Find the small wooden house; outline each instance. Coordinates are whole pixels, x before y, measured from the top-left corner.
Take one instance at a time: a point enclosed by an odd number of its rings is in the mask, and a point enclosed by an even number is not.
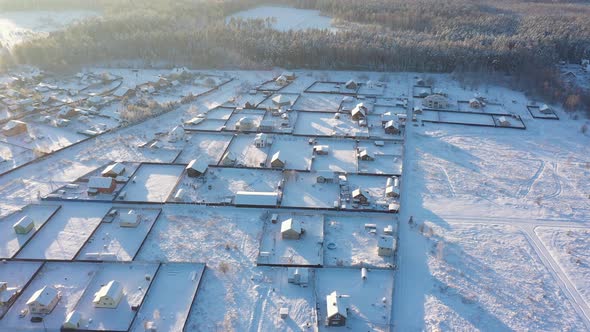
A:
[[[544,114],[551,114],[553,113],[552,109],[546,104],[544,104],[539,107],[539,111]]]
[[[508,119],[508,118],[504,116],[500,116],[498,119],[498,125],[502,127],[507,127],[511,126],[511,124]]]
[[[88,193],[92,195],[93,194],[97,194],[101,193],[105,194],[109,194],[113,193],[116,188],[116,182],[114,178],[108,177],[90,177],[88,184]]]
[[[28,216],[24,216],[18,221],[13,225],[13,228],[16,234],[26,234],[30,232],[34,227],[34,222],[32,218]]]
[[[119,217],[119,223],[120,227],[127,227],[131,228],[136,227],[139,225],[140,221],[140,216],[134,211],[136,210],[129,210],[128,213],[121,214]]]
[[[28,132],[28,128],[26,123],[18,120],[10,120],[3,126],[2,131],[4,135],[9,137],[18,135],[24,133]]]
[[[118,281],[112,280],[107,283],[107,284],[102,286],[99,291],[94,294],[93,303],[95,307],[104,308],[116,308],[122,299],[124,294],[122,285]]]
[[[33,293],[33,294],[26,303],[31,314],[49,314],[54,309],[58,302],[60,297],[59,292],[54,288],[48,286],[44,286],[44,287],[40,289]]]
[[[373,161],[374,159],[374,157],[368,150],[364,149],[359,152],[358,157],[360,160],[367,161]]]
[[[358,121],[366,118],[367,114],[367,110],[366,106],[362,103],[359,103],[352,109],[351,114],[353,120]]]
[[[122,175],[125,171],[125,166],[121,163],[115,163],[106,167],[100,174],[104,177],[110,177],[115,178]]]
[[[334,183],[335,181],[335,176],[333,172],[331,171],[321,171],[317,173],[316,180],[317,183]]]
[[[270,164],[271,168],[284,168],[285,166],[285,161],[281,159],[280,152],[281,151],[277,151],[272,157],[271,159],[271,163]]]
[[[449,107],[449,103],[447,98],[441,95],[437,94],[431,94],[423,99],[422,103],[424,107],[430,108],[433,109],[445,109]]]
[[[71,330],[79,329],[82,325],[82,316],[79,311],[73,310],[75,311],[72,311],[67,315],[65,320],[61,327],[64,329],[73,329]]]
[[[346,89],[355,90],[358,88],[358,83],[351,79],[345,83],[345,87]]]
[[[273,104],[277,107],[290,106],[291,106],[291,99],[284,95],[281,94],[274,96],[272,99]]]
[[[301,236],[303,232],[300,221],[289,218],[281,223],[281,238],[284,239],[300,239]]]
[[[317,155],[328,155],[329,153],[329,146],[327,145],[315,145],[313,148],[313,152]]]
[[[399,127],[395,121],[393,120],[391,120],[384,124],[384,130],[386,134],[396,135],[400,133],[400,131]]]
[[[267,146],[268,136],[267,134],[263,133],[258,133],[255,137],[254,141],[254,145],[258,148],[263,148]]]
[[[326,326],[345,326],[348,314],[348,309],[344,302],[346,301],[340,295],[335,291],[326,296],[327,313],[326,318]]]
[[[482,107],[483,106],[479,99],[475,99],[477,98],[473,98],[469,100],[469,105],[471,108],[478,109]]]
[[[202,159],[200,160],[194,159],[189,162],[189,163],[186,167],[187,176],[190,177],[198,177],[205,173],[208,167],[208,164],[206,160]]]
[[[353,199],[361,204],[366,204],[368,203],[368,199],[362,191],[361,188],[358,188],[352,191],[352,197]]]

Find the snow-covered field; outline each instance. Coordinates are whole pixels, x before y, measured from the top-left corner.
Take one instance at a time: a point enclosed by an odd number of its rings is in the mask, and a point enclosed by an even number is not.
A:
[[[41,326],[18,314],[32,293],[45,284],[55,286],[63,294],[57,308],[42,320],[49,329],[58,329],[67,314],[76,307],[93,322],[83,322],[83,327],[141,330],[146,321],[153,321],[158,329],[208,331],[343,330],[376,331],[469,330],[589,330],[587,259],[590,206],[589,137],[580,130],[586,120],[573,120],[556,105],[552,105],[560,120],[534,119],[525,107],[533,102],[521,93],[497,86],[463,87],[449,75],[428,75],[434,89],[444,88],[452,104],[480,95],[522,118],[527,130],[426,123],[427,114],[418,115],[414,123],[410,109],[422,101],[410,98],[406,108],[403,97],[410,97],[416,74],[296,71],[297,79],[280,92],[301,96],[297,103],[312,112],[289,111],[290,123],[330,134],[334,124],[329,124],[345,95],[302,92],[314,82],[374,81],[387,85],[380,89],[360,90],[384,96],[364,98],[368,107],[368,128],[349,120],[340,132],[365,132],[371,136],[363,139],[291,135],[290,128],[276,128],[272,145],[258,148],[253,144],[258,127],[250,133],[232,132],[214,133],[197,129],[220,129],[228,122],[230,127],[247,113],[258,120],[275,118],[267,110],[237,110],[243,100],[263,100],[262,93],[245,92],[281,74],[277,71],[209,71],[152,94],[138,87],[137,94],[153,100],[174,100],[191,91],[204,91],[204,77],[233,81],[204,96],[140,123],[120,125],[119,116],[125,112],[119,100],[108,95],[99,114],[111,116],[113,130],[71,146],[82,123],[77,116],[68,127],[54,127],[26,117],[33,131],[49,128],[49,142],[69,146],[0,177],[0,208],[5,219],[0,219],[1,256],[32,259],[31,268],[5,268],[18,261],[0,262],[0,281],[26,280],[45,259],[79,260],[89,252],[116,252],[118,259],[134,262],[47,262],[0,322],[0,331]],[[12,224],[23,213],[38,217],[36,205],[17,211],[79,178],[93,176],[113,161],[129,162],[125,200],[102,201],[100,196],[78,196],[86,201],[54,197],[43,204],[63,207],[41,227],[16,242]],[[128,294],[122,308],[110,316],[91,306],[90,297],[110,277],[125,283]],[[201,200],[232,205],[226,199],[240,190],[281,191],[280,209],[202,205]],[[287,282],[287,268],[259,266],[262,252],[274,252],[275,263],[288,261],[325,266],[312,272],[306,288]],[[327,294],[336,290],[349,302],[346,328],[325,328]],[[154,211],[137,228],[123,229],[103,218],[112,208]],[[123,85],[141,85],[171,71],[108,69],[92,69],[118,75]],[[305,232],[301,240],[282,240],[279,233],[280,225],[269,222],[275,212],[281,221],[290,216],[303,216]],[[183,167],[193,158],[221,165],[225,151],[237,162],[209,168],[202,177],[187,178]],[[380,116],[385,112],[406,113],[408,120],[401,135],[384,134]],[[378,239],[390,224],[398,246],[395,256],[378,256]],[[205,127],[193,126],[174,141],[171,129],[206,113]],[[399,200],[385,195],[387,185],[394,181],[386,173],[402,173]],[[288,170],[268,170],[269,160],[279,150]],[[350,191],[361,187],[370,205],[360,205],[350,198]],[[401,202],[400,214],[362,212],[368,208],[387,211],[390,202]],[[18,136],[9,139],[28,152],[38,144]],[[186,189],[183,204],[164,201],[180,187]],[[91,78],[64,80],[68,89],[82,88]],[[358,160],[357,149],[369,151],[375,160]],[[312,152],[315,145],[328,145],[327,156]],[[173,288],[188,289],[178,298],[166,290]],[[361,279],[361,266],[368,267],[367,280]],[[281,309],[289,309],[287,317],[280,318]],[[138,96],[129,98],[130,103],[139,103]],[[350,116],[343,108],[341,121]],[[143,306],[130,310],[144,298]],[[325,175],[332,183],[318,181]],[[336,178],[345,172],[347,181]]]
[[[62,29],[73,22],[83,20],[90,17],[98,16],[99,13],[91,11],[72,11],[33,11],[21,12],[17,11],[0,13],[0,44],[10,49],[15,45],[23,41],[43,35],[53,31]]]
[[[272,28],[281,31],[315,29],[323,29],[336,30],[331,24],[332,19],[328,17],[320,15],[320,12],[315,10],[307,10],[288,7],[262,6],[240,12],[239,12],[227,18],[228,22],[231,18],[252,19],[270,19]]]

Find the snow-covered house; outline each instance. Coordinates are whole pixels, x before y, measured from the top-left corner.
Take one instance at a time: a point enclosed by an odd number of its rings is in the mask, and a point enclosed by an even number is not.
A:
[[[2,132],[5,136],[9,136],[9,137],[18,135],[27,132],[28,128],[26,123],[18,120],[9,120],[2,128]]]
[[[40,289],[33,293],[33,294],[26,303],[29,309],[29,312],[33,314],[48,314],[54,309],[58,302],[60,297],[59,292],[54,288],[48,286],[44,286],[44,287]]]
[[[67,315],[65,320],[61,327],[64,329],[74,329],[72,330],[79,329],[82,325],[82,317],[81,313],[75,310],[73,311],[72,311]]]
[[[12,226],[16,234],[26,234],[30,232],[34,227],[34,222],[32,218],[28,216],[24,216]]]
[[[374,157],[368,150],[364,149],[359,152],[358,157],[360,160],[367,161],[373,161],[374,159]]]
[[[437,94],[431,94],[423,99],[422,102],[423,106],[428,108],[437,109],[444,109],[448,108],[449,104],[447,98],[441,95]]]
[[[362,191],[361,188],[358,188],[352,191],[352,197],[353,199],[361,204],[366,204],[368,201],[368,199]]]
[[[345,83],[345,88],[347,89],[356,90],[358,87],[358,83],[351,79]]]
[[[543,104],[539,107],[539,111],[544,114],[552,114],[553,112],[551,108],[547,104]]]
[[[286,76],[282,75],[281,75],[274,81],[278,84],[282,86],[286,85],[288,84],[288,80]]]
[[[135,212],[136,211],[132,209],[127,212],[129,213],[121,214],[119,217],[119,223],[120,227],[136,227],[140,224],[140,219],[139,215]]]
[[[381,235],[378,240],[378,255],[381,256],[392,256],[395,250],[395,238],[391,236],[387,235]]]
[[[416,78],[416,82],[415,85],[418,86],[426,86],[426,83],[424,79],[420,78],[418,78],[417,80]]]
[[[195,159],[190,161],[186,168],[185,167],[188,177],[196,177],[200,176],[205,173],[208,167],[208,164],[206,160],[202,159],[199,160]]]
[[[235,126],[236,130],[243,131],[249,130],[253,130],[256,126],[255,121],[250,117],[243,117],[238,120],[238,121]]]
[[[294,73],[295,72],[288,71],[286,71],[282,73],[281,76],[283,76],[289,80],[294,80],[296,77]]]
[[[352,119],[356,121],[361,120],[366,118],[367,114],[367,110],[366,106],[362,103],[358,103],[351,111],[351,113]]]
[[[115,178],[121,175],[125,172],[125,165],[121,163],[115,163],[108,166],[101,172],[101,176],[106,177],[110,177]]]
[[[124,294],[122,285],[118,281],[112,280],[107,283],[107,284],[102,286],[99,291],[94,294],[93,303],[95,307],[104,308],[116,308],[122,299]]]
[[[399,127],[395,121],[393,120],[389,120],[391,121],[386,122],[384,126],[384,130],[386,134],[396,135],[400,133],[400,131]]]
[[[274,96],[272,99],[273,104],[277,107],[290,106],[291,106],[291,99],[284,95],[281,94]]]
[[[300,239],[301,236],[303,231],[300,221],[289,218],[281,223],[281,238],[284,239]]]
[[[184,139],[185,135],[185,132],[183,127],[181,126],[175,126],[168,134],[168,138],[169,142],[176,142],[181,140]]]
[[[271,161],[270,165],[271,167],[272,168],[284,168],[285,166],[285,161],[281,158],[280,153],[280,151],[278,151],[272,156]]]
[[[500,116],[498,119],[498,125],[502,127],[507,127],[511,126],[511,124],[509,120],[504,116]]]
[[[14,287],[8,287],[8,283],[6,282],[0,281],[0,308],[1,308],[10,304],[15,298],[18,293],[18,288]]]
[[[327,145],[315,145],[313,148],[313,152],[318,155],[328,155],[329,153],[329,146]]]
[[[263,133],[258,133],[255,137],[254,141],[254,145],[258,148],[263,148],[267,146],[268,136],[267,134]]]
[[[482,107],[483,106],[479,99],[475,99],[477,98],[473,98],[469,100],[469,105],[471,108],[478,109]]]
[[[389,197],[399,197],[400,193],[399,191],[399,187],[393,186],[387,186],[386,189],[386,196]]]
[[[348,314],[348,309],[345,303],[344,303],[346,299],[344,298],[335,291],[326,296],[327,313],[326,318],[326,325],[331,326],[345,326]]]
[[[291,267],[289,268],[288,269],[288,283],[292,283],[296,285],[301,285],[299,286],[305,287],[308,285],[309,277],[309,268]]]
[[[88,184],[88,194],[94,194],[103,193],[108,194],[113,193],[116,188],[116,182],[114,178],[108,177],[102,177],[96,176],[90,178]]]

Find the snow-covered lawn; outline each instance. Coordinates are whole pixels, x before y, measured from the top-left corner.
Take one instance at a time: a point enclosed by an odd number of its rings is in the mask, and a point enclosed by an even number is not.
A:
[[[142,164],[123,189],[119,193],[118,200],[125,192],[125,201],[146,202],[165,202],[167,198],[176,185],[179,178],[184,171],[184,166],[180,165],[168,165],[146,164]]]
[[[315,29],[328,29],[334,31],[337,29],[331,25],[332,19],[326,16],[322,16],[318,10],[308,10],[289,7],[267,6],[262,6],[236,13],[226,19],[229,23],[230,18],[253,19],[270,19],[273,28],[280,31]]]
[[[233,138],[227,150],[236,160],[237,164],[250,167],[259,167],[266,164],[267,158],[272,157],[268,155],[269,147],[259,148],[254,145],[255,135],[253,134],[241,134]]]
[[[392,268],[394,260],[392,256],[378,256],[378,237],[384,234],[384,228],[391,225],[393,228],[392,236],[396,237],[398,219],[388,215],[371,214],[370,216],[360,215],[343,216],[334,214],[329,214],[325,216],[324,228],[325,232],[324,241],[324,265],[333,267],[342,266]],[[376,224],[376,233],[370,233],[370,229],[366,228],[364,224]],[[328,244],[334,243],[333,247]]]
[[[309,170],[311,165],[313,149],[313,146],[309,146],[307,137],[298,137],[283,135],[277,135],[273,137],[273,143],[270,149],[269,155],[273,156],[276,152],[280,152],[280,156],[286,163],[285,168],[291,170]],[[267,164],[267,167],[270,167],[270,159]]]
[[[337,116],[333,113],[327,113],[299,112],[294,131],[294,133],[301,135],[322,136],[369,137],[369,129],[366,127],[360,127],[357,121],[353,120],[349,114],[340,114]]]
[[[295,172],[289,172],[285,174],[285,184],[281,206],[288,207],[305,207],[334,208],[334,201],[339,200],[340,191],[338,183],[317,183],[317,173]]]
[[[316,139],[316,145],[326,145],[329,147],[328,151],[328,155],[317,155],[312,163],[312,169],[316,171],[352,172],[357,172],[357,165],[356,142],[352,139],[341,139],[337,140],[333,139],[322,139]]]
[[[535,232],[574,285],[588,305],[590,305],[590,285],[587,281],[590,280],[590,229],[574,228],[569,229],[565,228],[549,227],[536,227]]]
[[[43,227],[17,255],[18,258],[41,259],[60,259],[69,260],[73,259],[78,251],[83,245],[92,232],[99,224],[102,219],[110,209],[110,205],[106,203],[94,203],[62,202],[60,209]]]
[[[232,140],[232,135],[208,133],[194,133],[187,143],[176,161],[178,163],[188,163],[194,159],[201,160],[205,159],[209,165],[217,165],[222,156],[223,153]]]
[[[278,221],[274,224],[267,220],[264,227],[265,232],[261,241],[260,252],[258,263],[268,265],[322,266],[323,262],[323,249],[324,227],[323,216],[317,215],[298,213],[291,213],[287,214],[279,214]],[[295,222],[300,223],[301,228],[304,232],[299,239],[282,239],[281,228],[282,222],[290,218]]]
[[[314,112],[328,112],[333,113],[338,112],[339,108],[344,96],[339,94],[329,94],[307,93],[302,93],[295,104],[291,107],[295,110],[300,110]]]

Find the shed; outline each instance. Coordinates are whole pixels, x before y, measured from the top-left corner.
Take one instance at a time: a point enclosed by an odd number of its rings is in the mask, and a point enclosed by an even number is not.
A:
[[[286,71],[282,73],[281,76],[283,76],[287,78],[287,80],[294,80],[296,77],[294,73],[295,72],[288,71]]]
[[[511,126],[511,124],[508,119],[504,116],[500,116],[498,119],[498,125],[502,127],[507,127]]]
[[[368,150],[364,149],[359,152],[358,157],[360,160],[367,161],[373,161],[374,159],[374,157]]]
[[[313,152],[318,155],[328,155],[329,153],[329,146],[327,145],[315,145],[313,148]]]
[[[437,94],[431,94],[423,99],[422,102],[423,106],[428,108],[435,109],[444,109],[448,108],[449,104],[447,98],[441,95]]]
[[[13,226],[14,231],[18,234],[26,234],[30,232],[34,227],[34,222],[32,218],[28,216],[23,216],[20,220],[16,222]]]
[[[109,177],[100,177],[96,176],[90,178],[88,184],[88,193],[91,194],[95,192],[98,193],[113,193],[116,188],[116,182],[113,178]]]
[[[385,133],[388,134],[395,135],[400,133],[400,131],[399,127],[395,121],[393,120],[391,120],[386,123],[385,122],[384,129]]]
[[[116,308],[122,299],[124,294],[122,285],[118,281],[112,280],[107,283],[107,284],[102,286],[99,291],[94,294],[93,303],[95,307],[104,308]]]
[[[78,311],[74,310],[75,311],[71,311],[66,317],[66,319],[64,322],[62,326],[65,329],[79,329],[82,325],[82,316]]]
[[[176,142],[181,140],[184,139],[185,135],[185,132],[183,127],[181,126],[175,126],[168,134],[168,138],[169,142]]]
[[[256,126],[255,121],[250,117],[243,117],[239,119],[235,126],[236,130],[244,131],[247,130],[251,130],[255,128]]]
[[[208,167],[208,164],[206,160],[202,159],[200,160],[194,159],[189,162],[189,164],[185,167],[188,177],[197,177],[205,173]]]
[[[272,99],[272,101],[274,105],[279,107],[286,106],[291,106],[291,99],[284,95],[280,94],[275,96]]]
[[[393,186],[389,186],[387,187],[386,188],[386,196],[389,197],[399,197],[400,193],[399,191],[399,187]]]
[[[292,283],[296,285],[301,285],[299,286],[305,287],[308,285],[309,277],[309,270],[308,268],[294,267],[289,267],[288,270],[288,283]]]
[[[264,133],[258,133],[255,137],[254,141],[254,145],[258,148],[262,148],[266,147],[268,138],[268,135]]]
[[[335,179],[335,176],[333,172],[331,171],[319,171],[317,174],[316,178],[316,182],[319,183],[334,183]]]
[[[358,103],[351,111],[351,113],[352,119],[357,121],[362,119],[366,118],[367,114],[367,110],[366,106],[362,103]]]
[[[272,168],[284,168],[285,166],[285,161],[283,160],[282,159],[280,155],[280,151],[278,151],[272,156],[271,161],[270,165],[271,167]]]
[[[477,99],[475,98],[473,98],[469,100],[469,106],[476,109],[481,108],[483,106],[481,102]]]
[[[6,136],[10,136],[9,137],[18,135],[27,132],[28,128],[26,123],[18,120],[10,120],[4,125],[2,129],[2,133]]]
[[[393,202],[388,205],[388,211],[394,213],[398,213],[400,208],[400,204],[397,202]]]
[[[18,288],[14,287],[8,287],[8,283],[6,282],[1,282],[0,280],[0,308],[9,304],[13,301],[18,293]]]
[[[115,163],[106,167],[100,174],[104,177],[110,177],[115,178],[121,175],[125,172],[126,168],[124,167],[126,166],[121,163]]]
[[[288,78],[283,75],[281,75],[274,81],[278,84],[282,86],[287,85],[288,83]]]
[[[356,90],[358,87],[358,83],[351,79],[345,83],[345,88],[347,89]]]
[[[132,209],[127,212],[129,213],[121,214],[119,218],[119,223],[120,227],[136,227],[140,224],[140,219],[139,215],[135,212],[136,211]]]
[[[277,205],[278,197],[278,192],[265,192],[243,191],[238,191],[234,198],[234,204],[238,206],[264,206],[273,207]]]
[[[395,241],[394,237],[387,235],[381,235],[378,240],[378,255],[381,256],[392,256],[395,250]]]
[[[362,204],[364,204],[368,202],[368,199],[362,191],[361,188],[358,188],[352,191],[352,198]]]
[[[281,223],[281,238],[284,239],[300,239],[301,236],[303,231],[300,221],[289,218]]]
[[[29,312],[33,314],[49,314],[54,308],[58,302],[60,297],[58,292],[54,287],[45,286],[40,289],[33,293],[33,294],[26,303],[29,309]]]
[[[348,312],[348,308],[345,304],[345,299],[335,291],[326,296],[327,313],[326,318],[326,325],[331,326],[345,326]]]
[[[546,104],[542,104],[539,108],[539,111],[544,114],[552,114],[553,112],[551,108]]]

